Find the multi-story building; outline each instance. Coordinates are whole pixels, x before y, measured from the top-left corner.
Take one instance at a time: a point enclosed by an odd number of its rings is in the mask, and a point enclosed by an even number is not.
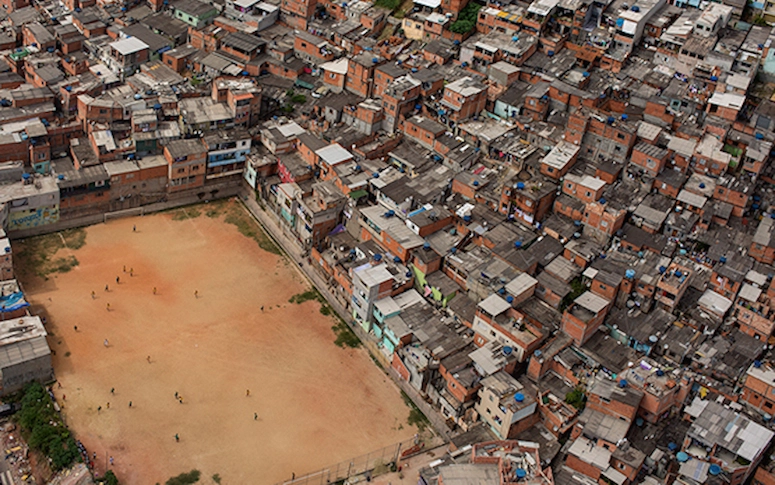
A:
[[[207,147],[201,139],[184,139],[170,141],[164,148],[164,155],[168,165],[169,193],[203,186],[205,181],[207,157]]]

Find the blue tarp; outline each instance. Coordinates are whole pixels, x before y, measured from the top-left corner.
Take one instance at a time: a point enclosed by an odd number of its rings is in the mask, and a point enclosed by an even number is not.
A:
[[[12,312],[25,307],[29,307],[29,303],[24,300],[24,294],[21,292],[16,292],[6,296],[0,297],[0,311],[5,312]]]

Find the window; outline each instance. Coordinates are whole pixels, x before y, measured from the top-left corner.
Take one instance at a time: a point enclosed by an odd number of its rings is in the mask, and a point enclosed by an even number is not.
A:
[[[617,135],[616,135],[618,139],[623,140],[625,139],[625,136],[621,133],[617,133]]]
[[[592,192],[586,191],[585,194],[586,197],[591,197],[592,194],[590,193]]]
[[[177,170],[177,173],[180,174],[185,172],[185,169],[183,168],[181,168]]]
[[[552,167],[548,167],[547,170],[549,173],[553,173],[554,172],[554,168]]]

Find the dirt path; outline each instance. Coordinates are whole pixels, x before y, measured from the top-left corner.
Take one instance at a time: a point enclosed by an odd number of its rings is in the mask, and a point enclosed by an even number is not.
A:
[[[332,321],[319,313],[319,304],[313,301],[299,305],[288,303],[290,297],[307,289],[297,271],[218,218],[191,215],[187,218],[164,214],[115,221],[87,228],[86,246],[71,252],[81,263],[69,273],[24,282],[29,301],[47,309],[56,373],[64,388],[55,390],[60,403],[64,394],[65,419],[89,450],[98,451],[98,471],[104,472],[106,457],[114,456],[116,474],[126,484],[152,484],[193,468],[201,470],[204,484],[217,472],[227,484],[272,483],[411,437],[416,431],[405,423],[408,411],[394,385],[373,364],[364,350],[341,349],[333,345]],[[184,398],[182,404],[175,399],[175,392]]]

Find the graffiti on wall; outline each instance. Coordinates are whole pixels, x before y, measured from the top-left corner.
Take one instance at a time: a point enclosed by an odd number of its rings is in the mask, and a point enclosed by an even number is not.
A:
[[[8,219],[8,230],[10,231],[23,229],[40,226],[53,223],[58,222],[59,218],[59,205],[48,207],[43,207],[32,210],[25,210],[10,213]]]

